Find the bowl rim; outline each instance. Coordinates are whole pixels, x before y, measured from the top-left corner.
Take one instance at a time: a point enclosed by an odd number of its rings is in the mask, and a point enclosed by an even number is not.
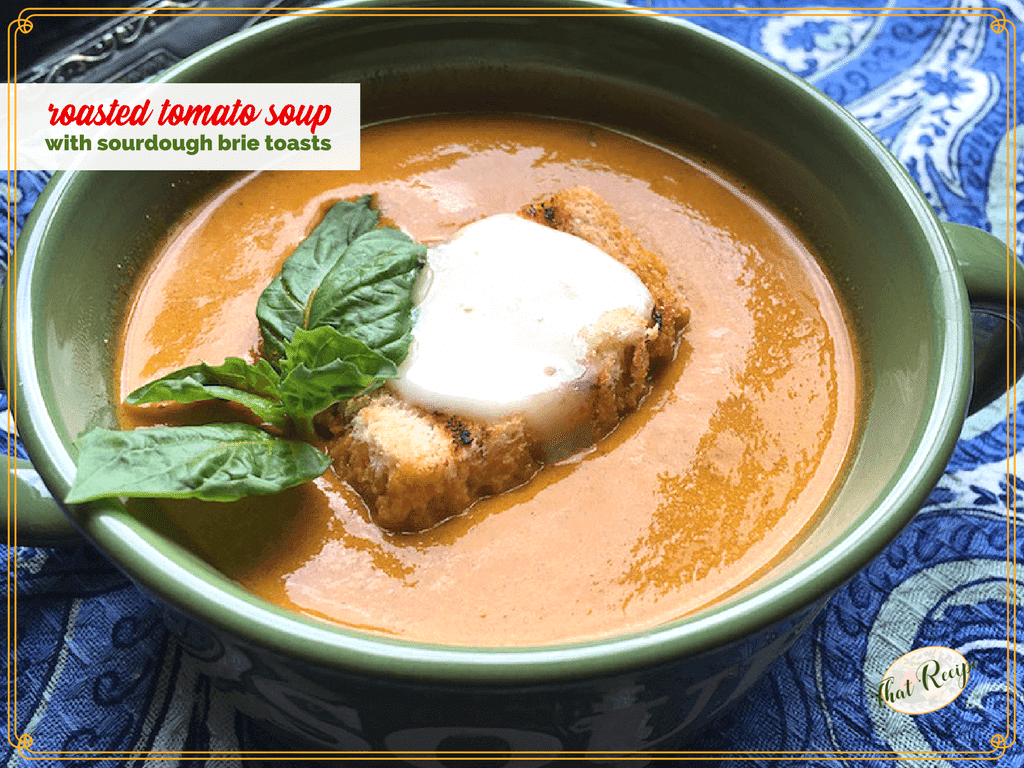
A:
[[[71,515],[84,533],[138,585],[182,613],[233,635],[237,640],[324,667],[339,668],[376,677],[450,684],[526,685],[608,676],[704,653],[753,634],[822,601],[880,551],[913,516],[942,473],[955,446],[966,410],[970,378],[969,313],[966,294],[950,249],[936,217],[908,173],[872,133],[843,108],[788,71],[733,42],[676,17],[605,0],[572,0],[552,3],[532,1],[530,6],[626,11],[717,42],[744,63],[784,79],[789,89],[849,134],[894,184],[930,246],[938,266],[938,288],[945,302],[945,335],[937,361],[937,393],[904,474],[874,504],[869,514],[813,560],[770,581],[733,604],[727,600],[668,624],[627,634],[546,646],[502,647],[447,646],[390,638],[351,630],[274,606],[221,576],[219,581],[201,576],[183,557],[172,558],[160,547],[159,537],[133,518],[119,501],[100,501],[78,506]],[[74,463],[49,418],[32,418],[48,412],[41,388],[36,345],[45,344],[31,331],[22,331],[15,340],[17,374],[14,391],[21,404],[18,427],[35,465],[57,498],[65,497],[74,473]],[[16,327],[33,330],[32,280],[41,247],[63,200],[90,173],[73,171],[56,174],[38,200],[19,240]],[[192,68],[250,44],[265,44],[285,29],[338,9],[403,5],[395,0],[342,0],[295,15],[274,19],[217,42],[166,71],[158,81],[186,82]],[[432,0],[442,6],[477,4]]]

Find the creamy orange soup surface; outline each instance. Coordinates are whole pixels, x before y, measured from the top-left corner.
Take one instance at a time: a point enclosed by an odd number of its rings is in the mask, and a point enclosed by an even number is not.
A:
[[[749,583],[807,530],[839,477],[856,436],[859,383],[857,352],[841,304],[807,245],[780,216],[750,191],[697,159],[607,129],[553,118],[431,117],[386,123],[363,130],[361,170],[350,172],[263,172],[242,177],[200,205],[166,242],[139,284],[121,337],[119,395],[182,366],[236,355],[255,361],[260,349],[255,303],[284,260],[334,202],[372,192],[385,220],[427,245],[446,240],[469,221],[511,211],[559,189],[582,184],[596,191],[667,265],[692,313],[673,364],[659,372],[645,403],[597,446],[542,471],[517,490],[479,502],[467,512],[419,534],[388,534],[373,524],[361,499],[329,470],[321,479],[276,495],[230,503],[158,502],[170,535],[223,573],[272,603],[349,627],[420,641],[489,646],[529,645],[575,641],[644,629],[693,613]],[[120,407],[121,427],[224,420],[225,408],[216,405]]]

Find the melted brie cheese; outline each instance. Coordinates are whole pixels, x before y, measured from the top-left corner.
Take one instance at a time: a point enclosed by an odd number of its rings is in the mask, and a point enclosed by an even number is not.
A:
[[[404,400],[426,408],[491,422],[516,414],[524,416],[543,440],[558,440],[588,386],[588,360],[597,348],[613,342],[635,342],[637,329],[646,329],[654,304],[649,290],[632,271],[600,249],[583,239],[513,215],[494,215],[465,226],[450,242],[431,248],[414,291],[415,321],[411,349],[392,385]]]

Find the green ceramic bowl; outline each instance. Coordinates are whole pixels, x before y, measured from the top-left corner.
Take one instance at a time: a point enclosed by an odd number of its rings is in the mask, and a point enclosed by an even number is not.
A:
[[[186,643],[247,711],[313,744],[332,749],[455,750],[469,743],[532,751],[666,749],[737,700],[810,622],[828,595],[882,549],[911,517],[943,471],[962,425],[972,392],[971,303],[997,309],[1005,304],[1007,248],[982,232],[941,224],[901,166],[859,122],[807,84],[736,45],[683,22],[608,5],[560,1],[559,7],[592,11],[534,19],[484,12],[474,15],[332,15],[330,10],[267,23],[211,47],[166,74],[173,81],[246,82],[360,81],[365,122],[424,113],[495,109],[570,117],[630,129],[694,149],[747,181],[795,221],[815,247],[846,300],[861,335],[870,382],[861,438],[846,479],[813,531],[780,564],[751,587],[711,608],[660,628],[599,641],[544,648],[451,648],[380,639],[298,616],[257,599],[109,500],[58,511],[20,467],[17,502],[19,541],[60,538],[64,515],[114,563],[161,603]],[[74,473],[73,439],[89,425],[112,425],[111,350],[127,292],[148,254],[191,204],[223,179],[214,174],[78,172],[57,175],[39,201],[19,242],[19,260],[7,299],[16,322],[15,369],[6,373],[17,399],[17,423],[37,471],[57,501],[65,497]],[[1001,390],[1005,368],[980,379],[978,388]],[[346,11],[402,4],[365,2],[337,6]]]

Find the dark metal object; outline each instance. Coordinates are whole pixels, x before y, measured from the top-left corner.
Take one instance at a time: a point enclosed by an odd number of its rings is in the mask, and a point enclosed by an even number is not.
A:
[[[55,7],[45,14],[31,16],[32,30],[18,34],[17,82],[67,83],[72,82],[139,82],[154,76],[179,61],[224,37],[268,18],[269,12],[284,4],[284,0],[267,3],[260,0],[145,0],[137,4],[138,12],[116,16],[101,5],[91,12],[82,12],[80,3],[63,13]],[[316,1],[287,2],[288,7],[317,5]],[[206,13],[220,8],[225,9],[225,16]]]

